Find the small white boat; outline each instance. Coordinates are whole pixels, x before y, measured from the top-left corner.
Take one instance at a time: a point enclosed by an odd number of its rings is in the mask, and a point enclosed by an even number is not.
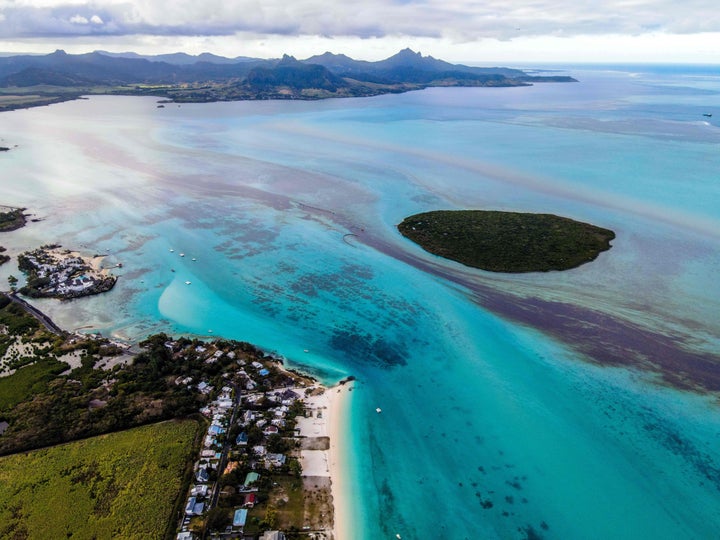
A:
[[[173,249],[169,249],[169,250],[172,254],[175,250]]]
[[[304,349],[303,352],[305,353],[309,353],[309,350],[308,349]]]
[[[191,283],[191,281],[186,281],[185,283],[186,285],[190,285]]]
[[[180,253],[180,257],[184,257],[186,255],[184,253]]]
[[[192,258],[192,261],[196,261],[197,259],[196,258]]]
[[[376,408],[376,411],[377,413],[381,413],[382,412],[381,408],[377,407],[379,408]]]
[[[398,534],[396,534],[396,538],[399,540],[401,540],[401,536],[398,532]]]

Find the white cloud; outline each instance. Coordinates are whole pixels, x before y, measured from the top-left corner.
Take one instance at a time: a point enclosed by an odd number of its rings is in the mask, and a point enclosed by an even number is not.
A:
[[[508,39],[542,35],[642,34],[650,32],[687,33],[714,31],[720,28],[720,13],[714,0],[687,0],[681,3],[674,0],[605,0],[601,2],[579,2],[575,0],[397,0],[363,0],[359,2],[336,0],[177,0],[170,2],[155,0],[108,0],[100,1],[64,0],[0,0],[0,9],[8,19],[16,18],[25,22],[24,35],[33,33],[33,19],[37,22],[36,32],[52,32],[43,22],[67,11],[89,20],[93,14],[104,21],[112,21],[115,31],[122,34],[209,35],[230,35],[240,31],[285,35],[380,37],[391,35],[442,37],[459,41],[475,41],[482,38]]]
[[[81,24],[85,25],[89,23],[89,21],[86,17],[79,15],[75,15],[70,18],[70,22],[74,24]]]
[[[556,58],[573,58],[585,54],[595,57],[602,54],[642,58],[685,55],[703,61],[720,62],[720,51],[707,40],[720,30],[720,10],[716,10],[716,0],[610,0],[601,2],[569,0],[365,0],[354,2],[339,0],[162,0],[0,0],[0,35],[4,49],[9,43],[21,41],[35,45],[48,38],[54,47],[67,38],[67,49],[82,43],[92,43],[106,49],[111,42],[126,50],[153,45],[166,51],[182,49],[192,53],[206,50],[227,55],[276,56],[285,51],[303,57],[303,51],[353,52],[356,56],[379,58],[407,45],[438,57],[467,60],[477,57],[533,56],[544,52]],[[623,43],[624,51],[612,44]]]

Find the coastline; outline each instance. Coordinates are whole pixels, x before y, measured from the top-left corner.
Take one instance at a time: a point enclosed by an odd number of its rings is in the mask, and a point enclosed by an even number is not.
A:
[[[351,393],[354,386],[354,381],[332,387],[329,399],[331,414],[329,421],[330,446],[329,451],[329,464],[334,515],[333,536],[336,540],[352,538],[349,527],[352,522],[351,515],[347,456],[348,449],[346,436],[349,417],[351,410]]]
[[[302,438],[312,440],[308,450],[302,450],[300,459],[303,467],[303,477],[308,477],[313,483],[323,483],[332,509],[332,521],[328,520],[321,525],[330,539],[348,539],[351,524],[350,497],[345,455],[348,426],[347,422],[350,409],[350,393],[353,389],[354,380],[344,380],[333,386],[326,386],[319,383],[308,388],[296,388],[297,391],[311,391],[302,399],[310,417],[298,417],[298,427]],[[17,303],[22,309],[45,325],[49,324],[63,335],[69,333],[56,326],[48,316],[28,302],[14,295],[5,294],[9,299]],[[61,360],[78,368],[79,357],[67,355]],[[93,262],[98,263],[103,257],[97,257]]]
[[[346,381],[330,387],[318,386],[325,390],[320,394],[310,395],[304,399],[306,410],[310,416],[300,419],[299,426],[301,435],[308,444],[301,452],[301,460],[304,478],[317,480],[318,478],[329,480],[329,488],[332,499],[333,515],[332,536],[335,540],[352,538],[349,533],[350,519],[348,480],[345,456],[347,449],[346,444],[347,422],[350,409],[350,397],[354,381]]]

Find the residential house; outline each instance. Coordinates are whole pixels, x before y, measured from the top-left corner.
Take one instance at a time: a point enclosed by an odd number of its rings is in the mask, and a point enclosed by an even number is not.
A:
[[[286,462],[287,457],[283,454],[277,453],[268,453],[266,456],[266,463],[273,466],[278,467],[283,466]]]
[[[236,509],[234,514],[232,527],[244,527],[246,523],[248,512],[248,510],[244,508]]]
[[[196,480],[201,483],[204,483],[209,481],[209,474],[207,469],[205,468],[201,468],[197,471],[196,476]]]
[[[243,506],[246,508],[253,508],[256,501],[256,497],[255,493],[250,493],[245,495]]]

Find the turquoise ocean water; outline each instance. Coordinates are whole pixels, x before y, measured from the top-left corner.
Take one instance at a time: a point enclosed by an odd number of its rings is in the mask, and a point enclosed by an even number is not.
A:
[[[354,539],[404,538],[710,539],[720,537],[720,419],[714,374],[720,367],[720,284],[720,77],[710,69],[634,68],[568,70],[581,82],[506,89],[434,89],[393,96],[313,102],[262,102],[168,105],[160,110],[151,98],[100,97],[0,115],[0,144],[18,147],[0,156],[1,203],[27,207],[41,220],[0,239],[11,253],[48,242],[108,255],[108,263],[123,262],[117,287],[106,295],[67,302],[37,301],[59,324],[131,340],[158,331],[236,338],[256,343],[331,383],[351,374],[358,378],[346,427]],[[476,271],[430,256],[398,235],[394,226],[408,214],[438,208],[482,208],[557,213],[616,230],[612,249],[583,267],[563,273],[500,275]],[[684,359],[705,359],[711,393],[670,388],[659,365],[696,381]],[[10,264],[0,268],[0,281],[18,270]]]

